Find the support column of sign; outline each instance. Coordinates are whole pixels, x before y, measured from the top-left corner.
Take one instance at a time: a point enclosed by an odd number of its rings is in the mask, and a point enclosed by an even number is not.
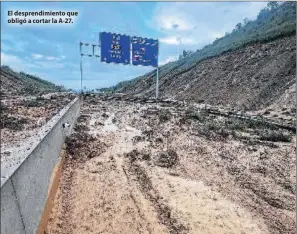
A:
[[[82,55],[83,57],[82,52],[82,44],[84,43],[80,42],[80,66],[81,80],[81,95],[83,92],[83,84],[82,86],[83,75],[82,60]]]
[[[85,56],[91,57],[100,58],[100,56],[95,54],[95,47],[98,46],[100,49],[100,45],[92,45],[94,44],[84,43],[80,42],[80,65],[81,81],[81,95],[83,92],[83,70],[82,57]],[[85,46],[92,46],[92,54],[83,54],[82,52],[82,48],[83,44]]]
[[[157,61],[157,70],[156,74],[157,72],[156,76],[157,74],[156,81],[156,99],[158,99],[159,93],[159,68],[158,64],[159,60],[158,62],[159,58],[159,43],[158,41],[157,54],[158,54]]]
[[[159,67],[157,67],[156,78],[156,99],[158,99],[158,93],[159,79]]]

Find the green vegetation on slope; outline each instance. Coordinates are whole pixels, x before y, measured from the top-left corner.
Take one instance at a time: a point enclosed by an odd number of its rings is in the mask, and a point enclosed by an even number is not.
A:
[[[19,94],[25,94],[29,95],[38,94],[43,92],[52,91],[58,92],[61,91],[65,91],[65,90],[62,86],[58,86],[48,81],[42,79],[36,76],[28,74],[24,72],[19,72],[19,73],[12,70],[9,66],[3,65],[1,67],[1,94],[4,93],[11,93],[15,92]]]
[[[256,20],[252,21],[245,19],[243,23],[238,23],[231,33],[226,33],[224,37],[217,39],[212,43],[193,53],[191,53],[187,56],[180,56],[180,59],[174,62],[167,63],[159,68],[159,76],[165,76],[170,73],[174,76],[181,74],[187,71],[197,64],[197,63],[209,58],[217,56],[223,53],[231,51],[253,43],[265,43],[279,38],[296,34],[296,2],[287,2],[281,3],[273,2],[269,2],[265,8],[260,11]],[[155,76],[155,71],[154,71],[128,81],[121,82],[113,87],[101,89],[101,91],[108,92],[125,92],[125,88],[132,86],[144,78]]]

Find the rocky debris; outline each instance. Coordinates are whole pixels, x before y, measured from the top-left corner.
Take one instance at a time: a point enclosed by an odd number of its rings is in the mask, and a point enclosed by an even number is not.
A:
[[[134,143],[137,143],[144,140],[145,137],[143,136],[134,136],[132,140]]]
[[[16,96],[12,95],[1,99],[1,118],[0,123],[2,132],[1,133],[1,147],[10,147],[17,144],[20,141],[30,136],[39,128],[44,125],[55,115],[62,109],[70,103],[75,97],[75,95],[67,93],[54,93],[50,95],[55,96],[55,99],[51,99],[48,93],[46,97],[40,96]]]
[[[127,157],[131,163],[132,163],[138,159],[142,158],[140,156],[140,154],[138,150],[132,150],[131,152],[127,153],[124,154],[124,157]]]
[[[12,153],[8,151],[4,151],[3,154],[4,156],[8,156]]]
[[[82,129],[78,128],[75,129],[81,132],[76,132],[71,135],[65,139],[66,149],[66,151],[70,157],[73,157],[74,159],[80,157],[81,154],[85,154],[85,152],[81,152],[82,150],[86,148],[86,146],[92,142],[94,142],[96,139],[88,134],[82,132]],[[88,142],[88,144],[85,143]]]
[[[89,119],[90,116],[87,114],[82,114],[78,117],[77,121],[78,123],[82,123]]]
[[[22,117],[16,117],[11,115],[3,114],[1,116],[1,120],[0,125],[1,123],[1,129],[6,128],[13,131],[18,131],[23,130],[25,126],[28,122],[28,118]]]
[[[103,113],[102,116],[104,118],[108,118],[110,116],[106,113]]]
[[[178,162],[178,156],[176,152],[174,150],[170,149],[169,150],[160,152],[158,154],[156,157],[155,162],[156,165],[162,167],[170,168],[177,164]]]
[[[74,129],[79,132],[88,131],[90,130],[88,126],[85,124],[83,124],[79,123],[75,125]]]
[[[88,121],[90,117],[90,116],[86,115],[82,115],[78,120],[76,125],[74,129],[75,131],[74,133],[69,136],[65,138],[66,149],[67,155],[72,159],[77,159],[81,161],[84,161],[98,156],[104,152],[105,152],[105,148],[107,147],[105,143],[100,141],[100,139],[96,138],[88,133],[90,129],[87,126]]]
[[[139,152],[139,151],[134,149],[134,150],[130,151],[132,152],[126,153],[125,152],[124,157],[129,159],[130,163],[134,163],[136,161],[144,160],[149,161],[151,158],[150,154],[146,152]]]
[[[171,112],[167,109],[161,109],[163,110],[159,111],[159,122],[162,123],[169,121],[171,117]]]

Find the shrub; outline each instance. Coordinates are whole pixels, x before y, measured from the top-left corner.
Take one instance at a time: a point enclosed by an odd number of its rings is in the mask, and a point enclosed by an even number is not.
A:
[[[205,114],[204,114],[200,112],[194,112],[196,113],[192,113],[191,118],[192,118],[199,121],[200,122],[205,122],[206,118]]]
[[[24,101],[23,105],[26,107],[40,107],[44,105],[44,103],[43,103],[36,99],[36,100],[34,99],[32,100],[28,100]]]
[[[37,96],[39,97],[36,97],[36,101],[42,101],[47,100],[43,97],[41,96]]]
[[[247,120],[246,123],[247,123],[247,127],[253,129],[267,129],[276,130],[277,128],[277,127],[264,121],[265,120]]]
[[[219,123],[215,121],[211,121],[207,123],[208,129],[213,131],[217,131],[221,129],[221,127]]]
[[[24,124],[28,123],[28,120],[25,118],[17,118],[13,116],[3,115],[2,114],[0,122],[1,124],[1,128],[5,128],[16,131],[19,131],[24,129]]]
[[[276,142],[291,142],[292,138],[292,135],[290,133],[283,131],[270,130],[266,130],[260,133],[260,140]]]
[[[225,130],[227,129],[222,128],[218,130],[220,131],[216,132],[223,137],[226,138],[230,135],[229,131]]]
[[[232,120],[227,120],[225,123],[227,128],[231,130],[244,130],[247,126],[245,122],[246,121],[243,121],[239,119],[230,119]]]
[[[160,111],[159,116],[159,122],[162,123],[166,122],[166,121],[170,120],[170,114],[171,114],[169,110],[164,109]]]

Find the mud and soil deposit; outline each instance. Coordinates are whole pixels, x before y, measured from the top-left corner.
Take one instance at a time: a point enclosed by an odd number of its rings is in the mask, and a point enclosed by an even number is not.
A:
[[[13,165],[18,164],[21,159],[19,156],[32,148],[32,146],[36,139],[41,140],[39,133],[41,129],[51,118],[57,114],[64,108],[75,98],[75,94],[63,93],[54,93],[41,96],[20,96],[14,95],[1,99],[1,103],[0,107],[1,113],[1,119],[0,123],[1,129],[1,164],[10,167]]]
[[[296,183],[295,158],[295,137],[292,133],[260,124],[241,122],[237,120],[203,114],[195,111],[192,107],[160,103],[136,103],[110,100],[106,102],[98,97],[88,97],[85,101],[74,134],[67,139],[67,156],[64,163],[60,184],[49,220],[46,233],[50,234],[67,233],[99,233],[154,233],[158,234],[167,233],[199,233],[203,234],[224,233],[295,233],[295,187]]]

